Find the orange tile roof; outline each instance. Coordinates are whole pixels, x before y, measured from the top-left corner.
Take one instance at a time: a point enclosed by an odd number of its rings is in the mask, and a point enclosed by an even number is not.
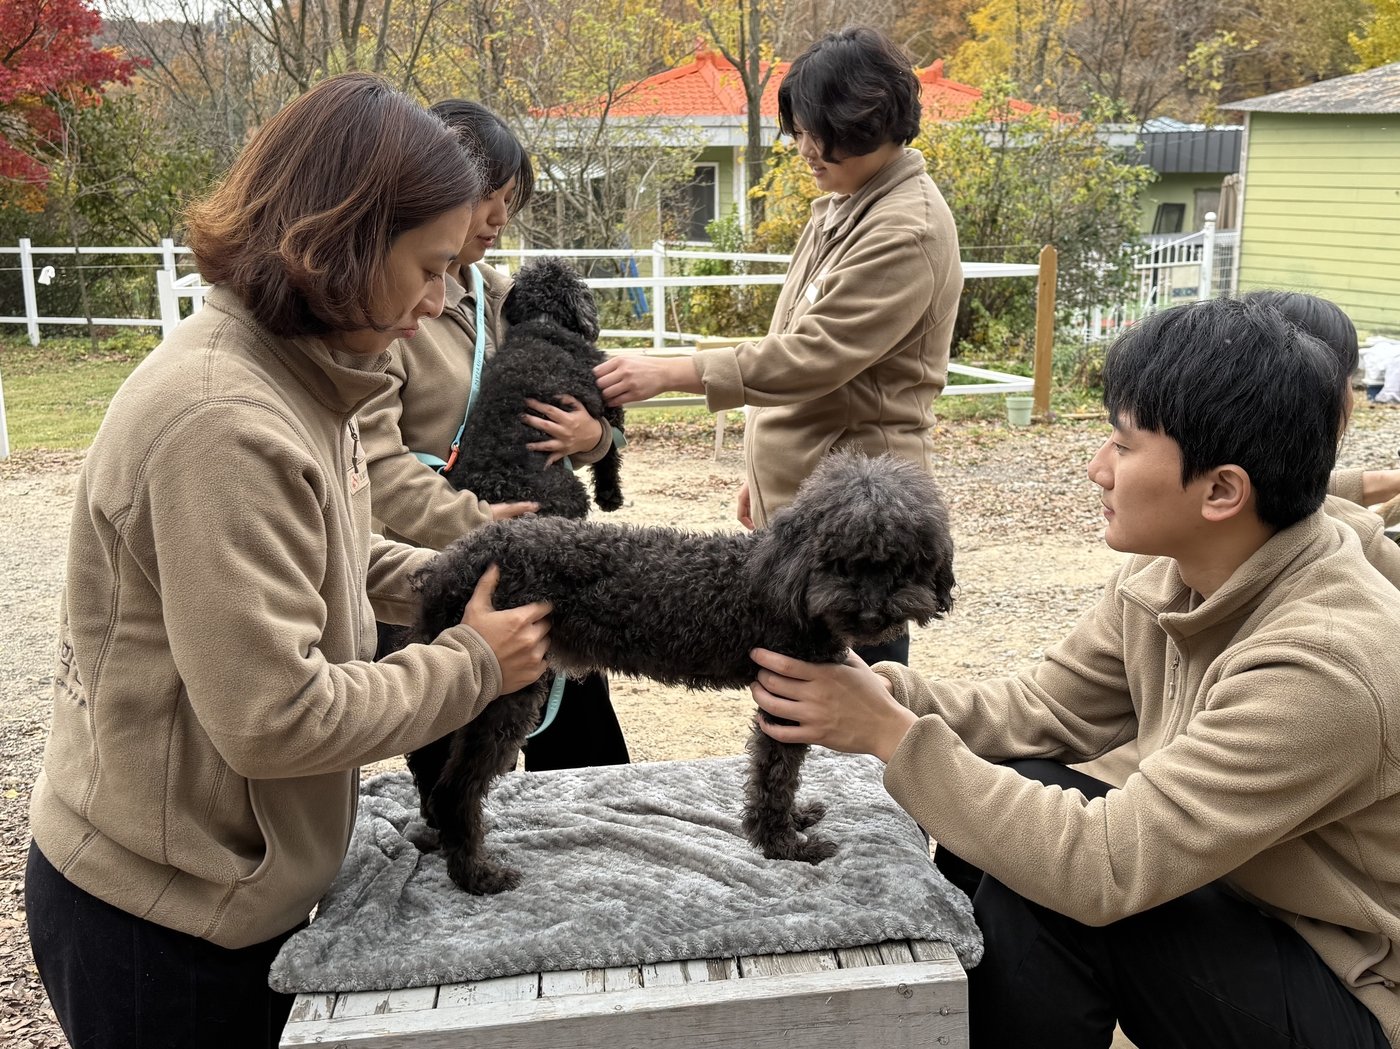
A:
[[[743,116],[748,110],[739,71],[721,54],[697,47],[693,61],[633,83],[621,89],[612,101],[609,111],[611,117],[666,117]],[[921,99],[925,114],[936,119],[953,119],[967,114],[984,94],[977,88],[943,77],[943,60],[937,60],[930,66],[916,72],[922,86]],[[790,66],[789,61],[774,64],[761,101],[761,114],[776,120],[778,113],[777,91]],[[1020,100],[1011,100],[1011,106],[1014,112],[1030,112],[1034,107]]]

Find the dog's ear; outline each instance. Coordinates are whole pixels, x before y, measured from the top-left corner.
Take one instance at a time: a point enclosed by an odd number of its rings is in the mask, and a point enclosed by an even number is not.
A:
[[[591,291],[581,278],[575,277],[560,288],[561,297],[565,299],[573,315],[573,322],[565,326],[575,331],[590,343],[596,343],[600,332],[600,327],[597,306]]]
[[[790,619],[801,621],[808,619],[807,591],[813,572],[817,566],[816,551],[804,519],[786,507],[774,515],[766,527],[756,532],[754,546],[747,563],[747,570],[753,593],[763,596],[766,602]]]

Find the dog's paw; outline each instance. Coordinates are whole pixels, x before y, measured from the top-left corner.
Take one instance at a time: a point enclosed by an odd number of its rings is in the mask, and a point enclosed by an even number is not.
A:
[[[793,821],[796,828],[800,831],[804,831],[816,824],[826,813],[828,807],[823,803],[814,801],[802,804],[795,807],[793,815]]]
[[[456,863],[449,857],[448,874],[456,885],[467,893],[475,895],[493,895],[515,889],[520,884],[521,876],[519,871],[491,860],[482,860],[467,864]]]

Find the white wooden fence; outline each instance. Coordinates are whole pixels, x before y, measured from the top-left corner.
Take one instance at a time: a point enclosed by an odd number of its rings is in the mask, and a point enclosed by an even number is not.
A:
[[[649,297],[642,315],[650,314],[649,326],[633,329],[604,329],[603,339],[646,341],[650,344],[637,351],[661,355],[690,353],[703,335],[667,328],[668,300],[675,289],[714,286],[781,285],[790,256],[785,254],[725,253],[687,246],[679,249],[657,241],[648,249],[606,250],[584,249],[498,249],[488,253],[488,259],[508,273],[512,262],[535,256],[558,256],[578,260],[607,260],[628,276],[587,278],[589,287],[635,290]],[[178,274],[179,258],[190,250],[165,239],[159,247],[92,247],[72,248],[34,247],[24,238],[17,248],[0,247],[0,256],[16,256],[25,307],[25,316],[0,316],[0,324],[24,324],[31,344],[40,345],[42,325],[86,325],[86,318],[42,314],[39,289],[53,272],[42,260],[52,257],[82,260],[85,255],[151,255],[158,290],[159,316],[129,318],[93,317],[92,325],[159,327],[164,335],[201,304],[208,289],[197,273]],[[1023,393],[1033,390],[1033,378],[952,363],[949,370],[973,381],[946,386],[944,395]],[[1041,276],[1050,278],[1048,298],[1041,280],[1041,299],[1053,309],[1053,266],[1043,273],[1041,264],[1006,264],[963,261],[964,277],[974,279]],[[728,261],[740,269],[758,263],[784,267],[784,272],[693,275],[672,272],[679,265],[698,260]],[[0,386],[0,459],[9,454],[2,389]],[[704,402],[700,398],[667,398],[667,407]]]
[[[1215,213],[1207,213],[1203,230],[1187,235],[1155,235],[1145,238],[1147,244],[1133,256],[1133,280],[1131,296],[1120,303],[1093,307],[1074,316],[1069,330],[1085,342],[1110,339],[1133,322],[1157,310],[1181,303],[1234,294],[1236,269],[1234,263],[1239,243],[1239,230],[1217,230]]]

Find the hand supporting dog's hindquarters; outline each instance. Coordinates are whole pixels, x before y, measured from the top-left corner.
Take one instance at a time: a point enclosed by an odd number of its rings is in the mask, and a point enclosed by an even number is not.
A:
[[[603,422],[589,414],[585,406],[572,395],[564,394],[559,397],[560,404],[552,404],[530,398],[525,401],[531,412],[521,416],[523,421],[543,434],[547,438],[527,445],[528,450],[548,453],[547,466],[552,466],[567,456],[591,450],[602,440]]]
[[[501,671],[501,695],[512,693],[529,685],[545,674],[550,626],[549,617],[552,607],[548,602],[537,602],[506,609],[496,609],[492,603],[500,575],[499,567],[493,564],[483,574],[464,610],[461,623],[470,627],[480,634],[495,655]]]
[[[868,753],[888,762],[918,717],[894,698],[888,682],[869,668],[859,656],[849,652],[844,663],[819,664],[806,662],[764,649],[754,649],[749,655],[761,668],[755,682],[749,688],[762,711],[797,724],[778,724],[757,716],[755,725],[772,739],[785,743],[815,744],[846,753]]]

